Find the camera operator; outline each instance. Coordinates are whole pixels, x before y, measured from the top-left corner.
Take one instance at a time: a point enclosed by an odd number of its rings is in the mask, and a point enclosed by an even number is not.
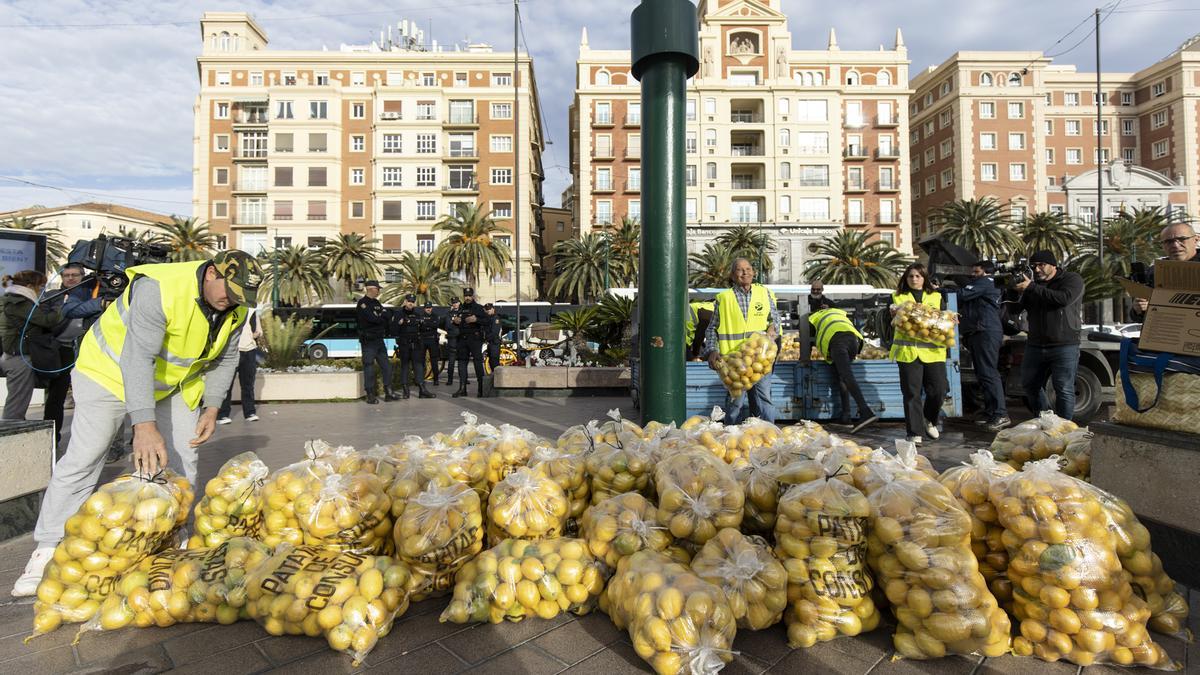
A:
[[[1200,262],[1200,254],[1197,250],[1197,235],[1190,223],[1178,223],[1166,226],[1160,233],[1159,240],[1165,255],[1164,260]],[[1144,321],[1148,305],[1148,299],[1134,298],[1131,313],[1131,320],[1139,322]],[[1154,288],[1154,268],[1152,265],[1148,273],[1147,285]]]
[[[38,385],[39,378],[44,378],[62,366],[55,332],[61,321],[61,313],[50,303],[37,304],[47,280],[45,275],[35,270],[25,270],[15,274],[11,283],[0,298],[0,338],[3,348],[3,356],[0,360],[0,370],[6,378],[7,394],[3,411],[3,420],[24,420],[34,390]]]
[[[66,520],[85,502],[98,481],[110,441],[128,413],[134,428],[134,467],[139,473],[150,476],[169,466],[196,485],[197,448],[212,437],[220,405],[231,384],[238,361],[238,336],[261,281],[261,270],[253,257],[237,249],[219,253],[213,260],[132,266],[125,271],[129,283],[84,337],[72,378],[76,402],[69,444],[63,457],[56,463],[42,502],[34,537],[37,547],[12,592],[16,597],[33,595],[63,533]]]
[[[1013,286],[1021,294],[1019,304],[1028,314],[1027,340],[1021,367],[1022,383],[1027,406],[1035,415],[1050,408],[1044,392],[1047,379],[1051,380],[1056,396],[1054,411],[1061,418],[1072,420],[1075,407],[1075,380],[1080,354],[1081,311],[1084,283],[1079,274],[1060,268],[1052,252],[1038,250],[1029,259],[1035,279],[1021,276]]]
[[[959,293],[960,309],[960,329],[971,357],[973,369],[982,391],[983,411],[978,423],[985,424],[990,432],[997,432],[1013,424],[1007,413],[1004,389],[998,369],[999,353],[1003,339],[1003,331],[1000,316],[1002,291],[997,286],[992,276],[995,271],[995,264],[988,260],[980,260],[972,266],[972,281],[965,285]]]

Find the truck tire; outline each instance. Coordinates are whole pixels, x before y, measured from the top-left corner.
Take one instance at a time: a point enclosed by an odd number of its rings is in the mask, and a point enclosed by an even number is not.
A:
[[[1090,368],[1082,366],[1077,369],[1075,384],[1076,399],[1073,421],[1082,426],[1090,422],[1099,411],[1102,404],[1102,388],[1100,379]],[[1055,399],[1054,388],[1047,383],[1047,399],[1053,407]]]
[[[308,352],[308,357],[313,360],[322,360],[328,357],[328,350],[326,346],[318,343],[309,347]]]

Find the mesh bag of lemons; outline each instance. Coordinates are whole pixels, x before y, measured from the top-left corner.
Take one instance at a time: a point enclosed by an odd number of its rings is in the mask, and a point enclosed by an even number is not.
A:
[[[489,496],[487,509],[488,541],[494,545],[505,539],[541,539],[561,536],[570,507],[563,489],[554,480],[529,467],[520,467],[496,484]]]
[[[555,446],[566,454],[579,455],[585,455],[594,449],[594,438],[599,431],[599,422],[592,420],[585,424],[573,426],[564,431],[555,441]]]
[[[578,521],[590,504],[590,483],[586,471],[586,459],[583,453],[576,453],[554,446],[540,446],[534,449],[530,465],[536,471],[558,484],[568,500],[568,516],[564,525],[563,534],[574,537],[578,531]]]
[[[493,487],[505,478],[509,473],[527,464],[535,447],[549,443],[532,433],[509,424],[502,424],[493,436],[484,440],[476,440],[475,443],[482,446],[488,457],[488,469],[487,478],[489,486]]]
[[[331,649],[349,654],[357,665],[391,629],[394,618],[406,612],[415,582],[407,565],[395,558],[306,546],[296,547],[285,544],[276,549],[273,556],[247,574],[245,584],[246,612],[271,635],[302,635],[325,638]]]
[[[1067,433],[1065,437],[1065,444],[1062,455],[1062,470],[1065,474],[1085,480],[1090,480],[1090,475],[1093,434],[1086,428],[1081,428]]]
[[[363,451],[350,451],[339,457],[332,464],[336,472],[345,475],[364,473],[376,476],[385,488],[393,482],[398,470],[398,460],[389,453],[388,449],[381,446],[375,446]]]
[[[455,574],[482,549],[484,536],[483,517],[478,492],[466,485],[455,481],[445,486],[432,483],[410,500],[401,517],[396,521],[394,532],[397,556],[409,566],[419,588],[414,595],[414,600],[443,595],[453,587]]]
[[[143,558],[135,567],[121,576],[113,592],[105,598],[95,616],[80,628],[80,635],[89,631],[110,631],[132,626],[143,628],[152,626],[166,627],[179,623],[218,623],[227,625],[248,617],[244,584],[247,572],[271,557],[271,550],[264,544],[248,537],[233,537],[212,548],[172,549]]]
[[[1024,464],[1030,461],[1046,459],[1052,455],[1063,455],[1067,445],[1067,435],[1080,429],[1075,423],[1059,417],[1050,411],[1043,411],[1038,417],[998,432],[991,445],[990,450],[998,461],[1004,462],[1016,469],[1021,469]]]
[[[765,332],[754,332],[735,349],[727,354],[722,354],[717,361],[717,373],[730,395],[737,398],[771,372],[778,351],[774,341]]]
[[[451,477],[474,488],[482,499],[486,499],[490,486],[488,478],[489,470],[489,454],[483,445],[454,446],[435,441],[430,445],[433,455]]]
[[[971,519],[947,488],[924,474],[901,468],[867,497],[872,511],[868,540],[868,561],[899,622],[892,639],[899,656],[916,659],[938,658],[950,654],[981,654],[995,658],[1011,650],[1010,620],[986,585],[971,547]]]
[[[652,495],[651,479],[654,468],[654,455],[657,445],[639,438],[626,435],[620,439],[615,439],[614,443],[598,442],[594,451],[586,457],[587,472],[590,477],[590,498],[593,505],[613,496],[633,491]]]
[[[692,559],[690,565],[693,572],[701,578],[721,588],[724,592],[738,627],[751,630],[764,629],[779,622],[787,605],[788,575],[780,561],[772,554],[770,546],[762,537],[745,535],[734,528],[726,528],[721,530],[700,549]]]
[[[942,347],[951,347],[955,345],[955,332],[958,316],[955,312],[936,309],[924,304],[908,301],[898,305],[891,321],[897,333],[913,337],[922,342],[930,343]]]
[[[798,333],[794,332],[784,332],[781,337],[781,342],[779,356],[779,361],[796,361],[800,360],[801,346]]]
[[[662,552],[672,545],[672,537],[666,529],[658,523],[656,506],[639,493],[631,492],[611,497],[587,509],[580,523],[580,537],[585,541],[590,553],[603,562],[611,569],[616,569],[621,559],[643,549]]]
[[[771,447],[761,447],[751,450],[744,464],[734,468],[734,475],[744,493],[743,517],[741,527],[746,532],[765,534],[773,532],[776,522],[778,502],[783,487],[778,475],[791,456],[779,445]]]
[[[702,545],[715,536],[718,530],[728,527],[739,528],[743,517],[744,494],[730,467],[707,451],[697,449],[691,451],[679,452],[667,457],[656,465],[654,482],[658,496],[658,522],[664,525],[674,538]]]
[[[916,480],[926,479],[935,480],[939,479],[939,473],[933,468],[929,459],[917,452],[915,444],[904,440],[896,440],[896,454],[890,454],[880,448],[872,450],[867,461],[854,467],[851,471],[852,482],[860,491],[869,496],[885,484],[899,477],[910,478]]]
[[[297,499],[303,494],[319,493],[324,479],[337,474],[328,461],[308,458],[279,469],[270,474],[262,488],[263,510],[263,532],[262,539],[268,546],[275,547],[282,543],[288,543],[296,546],[304,544],[304,537],[295,507]]]
[[[1177,668],[1163,649],[1150,638],[1146,625],[1152,614],[1146,602],[1134,593],[1130,575],[1119,560],[1117,536],[1109,529],[1109,519],[1096,492],[1084,482],[1059,472],[1057,458],[1029,461],[1021,471],[993,482],[988,494],[1006,531],[1001,535],[1009,555],[1008,574],[1014,588],[1014,616],[1019,623],[1019,636],[1014,639],[1013,650],[1017,655],[1034,655],[1046,661],[1066,660],[1084,666],[1096,663],[1111,663],[1167,669]]]
[[[204,496],[197,503],[194,513],[194,532],[187,544],[188,548],[214,547],[233,537],[260,537],[263,528],[262,497],[261,488],[270,470],[253,452],[245,452],[230,459],[223,464],[217,475],[206,484]]]
[[[725,594],[720,588],[702,579],[683,565],[673,561],[663,553],[640,551],[622,560],[600,601],[600,608],[610,616],[617,629],[627,629],[636,653],[660,675],[713,675],[733,659],[732,646],[738,626]]]
[[[1008,554],[1002,539],[1004,528],[1000,523],[997,512],[988,495],[992,482],[1010,475],[1017,471],[1007,464],[997,462],[989,451],[984,450],[972,453],[967,463],[951,468],[942,474],[939,480],[951,492],[971,518],[971,546],[979,565],[979,570],[996,599],[1007,608],[1011,606],[1013,590],[1007,574]]]
[[[186,478],[167,469],[152,477],[141,475],[123,475],[99,487],[66,522],[64,536],[55,549],[36,591],[32,637],[56,630],[63,623],[78,623],[92,619],[107,596],[113,592],[121,575],[134,567],[145,557],[175,545],[176,530],[185,522],[194,494]]]
[[[452,599],[439,620],[457,623],[519,621],[526,617],[550,619],[564,612],[580,615],[588,614],[596,605],[599,595],[603,592],[608,572],[603,564],[591,555],[582,539],[555,538],[535,542],[509,538],[490,549],[481,553],[458,572]]]
[[[623,417],[619,409],[615,408],[609,410],[606,415],[610,420],[599,424],[593,437],[594,444],[604,443],[614,445],[626,438],[633,438],[642,439],[646,437],[646,430],[636,423]]]
[[[870,593],[875,584],[866,564],[866,537],[870,509],[866,496],[843,480],[823,477],[811,482],[788,487],[779,503],[779,514],[775,529],[776,553],[783,562],[788,578],[788,608],[785,614],[789,646],[802,649],[841,636],[853,636],[875,629],[881,617]]]

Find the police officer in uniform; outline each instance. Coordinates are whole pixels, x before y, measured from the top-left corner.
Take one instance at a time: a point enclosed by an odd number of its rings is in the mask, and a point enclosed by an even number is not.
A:
[[[436,396],[428,391],[424,383],[423,363],[421,357],[421,344],[419,332],[421,316],[415,309],[416,296],[410,293],[405,296],[401,307],[394,310],[392,318],[392,333],[397,341],[397,348],[400,358],[400,370],[402,390],[402,397],[406,399],[410,398],[409,388],[410,378],[416,381],[419,391],[419,398],[432,398]]]
[[[381,290],[378,280],[367,280],[364,285],[364,296],[359,299],[356,306],[356,315],[362,354],[364,381],[366,392],[366,402],[373,405],[378,403],[375,381],[376,365],[382,372],[386,402],[399,400],[392,389],[392,371],[384,340],[388,333],[389,323],[389,313],[378,300]]]
[[[457,397],[467,396],[466,368],[469,359],[474,365],[474,369],[477,380],[477,395],[482,397],[484,371],[482,357],[482,351],[487,331],[491,323],[491,319],[484,310],[475,300],[475,292],[473,288],[463,288],[463,300],[453,319],[460,331],[457,348],[458,365],[460,372],[460,387],[452,396]]]
[[[421,357],[419,361],[423,367],[427,357],[432,378],[436,385],[439,369],[439,342],[438,331],[440,322],[433,312],[433,304],[427,301],[423,306],[423,310],[419,319],[418,330],[421,346]]]
[[[446,334],[446,356],[445,367],[447,371],[447,385],[453,385],[455,368],[458,357],[457,348],[460,332],[460,326],[455,320],[460,308],[460,304],[458,298],[452,298],[450,304],[448,312],[441,320],[441,328]],[[466,382],[466,372],[460,370],[459,375],[461,381]],[[435,384],[438,384],[438,376],[435,376]]]
[[[501,329],[502,331],[501,323],[495,312],[495,308],[493,303],[486,303],[484,306],[485,313],[491,318],[491,323],[486,332],[487,350],[490,369],[494,372],[499,365],[500,361]]]

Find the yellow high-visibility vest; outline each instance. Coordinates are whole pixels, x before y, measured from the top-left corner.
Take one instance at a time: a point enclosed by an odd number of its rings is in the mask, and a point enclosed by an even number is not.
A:
[[[703,310],[712,311],[714,307],[714,301],[697,301],[689,303],[689,309],[685,323],[685,347],[689,346],[693,343],[698,322],[698,318],[699,312]]]
[[[123,401],[125,396],[120,359],[126,337],[130,295],[139,277],[155,279],[159,285],[163,313],[167,319],[166,332],[161,349],[155,359],[155,400],[161,400],[178,390],[191,410],[201,403],[204,391],[203,373],[210,363],[220,356],[232,335],[237,335],[247,316],[247,308],[239,306],[226,314],[214,338],[210,341],[210,324],[201,306],[199,270],[207,261],[142,265],[127,269],[130,284],[93,325],[82,342],[75,367]]]
[[[890,352],[891,359],[897,362],[909,363],[919,360],[925,363],[945,362],[947,358],[946,348],[929,342],[925,342],[914,336],[908,335],[896,330]],[[925,292],[922,298],[921,304],[940,310],[942,295],[938,292]],[[915,298],[912,293],[907,292],[900,294],[893,294],[892,299],[893,304],[902,304],[906,302],[916,302]]]
[[[815,342],[826,361],[832,361],[829,357],[829,343],[834,335],[844,332],[851,332],[861,340],[862,335],[855,327],[844,310],[836,308],[830,308],[810,313],[809,320],[815,331]]]
[[[760,284],[753,284],[751,288],[751,296],[747,315],[743,315],[733,289],[726,290],[717,295],[715,302],[718,309],[719,323],[717,327],[718,349],[722,356],[732,352],[754,332],[764,332],[768,329],[770,313],[775,303],[775,297],[770,290]]]

